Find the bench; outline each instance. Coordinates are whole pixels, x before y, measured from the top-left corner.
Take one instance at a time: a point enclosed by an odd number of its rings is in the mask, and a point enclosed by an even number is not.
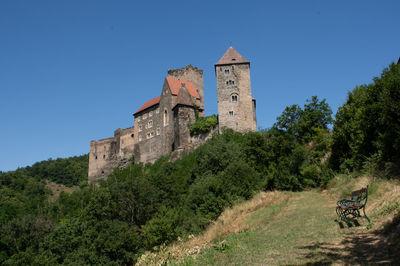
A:
[[[351,219],[359,217],[366,218],[370,223],[370,220],[366,214],[365,209],[368,197],[368,185],[366,188],[362,188],[362,189],[351,192],[351,199],[342,199],[337,202],[336,212],[338,216],[339,220],[345,221],[349,222],[350,216],[352,216]],[[363,217],[360,213],[361,208],[363,211]]]

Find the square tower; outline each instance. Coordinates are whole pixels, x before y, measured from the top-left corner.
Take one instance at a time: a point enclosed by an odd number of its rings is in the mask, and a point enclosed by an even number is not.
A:
[[[257,131],[256,112],[255,113],[256,103],[251,93],[250,70],[250,62],[243,57],[233,48],[229,47],[227,51],[215,65],[215,70],[217,82],[218,111],[219,125],[220,132],[225,127],[230,128],[236,131],[244,133],[250,131]]]

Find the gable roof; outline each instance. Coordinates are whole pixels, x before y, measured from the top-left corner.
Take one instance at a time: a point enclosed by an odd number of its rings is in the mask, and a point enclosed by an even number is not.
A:
[[[181,80],[170,77],[167,77],[166,80],[171,91],[172,95],[178,95],[179,93],[180,88],[182,87],[182,83],[184,83],[184,85],[192,97],[195,97],[196,99],[200,99],[200,97],[197,90],[192,82],[188,81]]]
[[[159,103],[160,101],[160,96],[157,97],[152,99],[146,102],[133,114],[135,115],[142,111],[155,105]]]
[[[236,64],[251,63],[247,60],[236,51],[233,47],[229,47],[227,51],[225,53],[215,65],[215,66],[219,65]]]

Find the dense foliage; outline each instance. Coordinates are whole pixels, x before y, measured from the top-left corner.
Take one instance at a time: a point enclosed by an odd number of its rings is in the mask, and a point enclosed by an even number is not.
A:
[[[46,207],[48,203],[47,199],[51,192],[46,186],[46,181],[51,181],[66,185],[87,184],[88,155],[83,155],[64,159],[49,160],[36,163],[32,166],[18,169],[16,171],[0,172],[0,263],[11,254],[18,252],[32,246],[37,247],[44,235],[50,232],[54,226],[54,221],[48,217]]]
[[[372,159],[379,165],[388,162],[392,162],[398,165],[400,160],[400,65],[392,64],[384,70],[380,78],[375,78],[372,84],[356,87],[353,91],[349,92],[346,103],[340,107],[336,115],[336,120],[334,124],[332,154],[332,164],[335,169],[358,169],[362,168],[364,164]]]
[[[297,105],[288,106],[270,129],[242,134],[227,130],[220,135],[216,135],[205,144],[174,162],[170,162],[169,156],[162,157],[153,164],[132,164],[121,170],[117,169],[105,180],[96,185],[87,186],[87,156],[45,161],[20,170],[0,174],[0,265],[33,264],[53,265],[58,264],[82,265],[87,264],[133,264],[141,253],[161,244],[173,241],[179,237],[198,233],[218,217],[225,208],[239,201],[249,199],[256,191],[273,189],[288,190],[300,190],[311,187],[324,186],[332,176],[334,170],[350,170],[359,168],[372,160],[379,162],[399,162],[400,135],[399,84],[399,66],[391,65],[389,69],[385,69],[381,78],[374,79],[374,84],[361,86],[350,92],[347,101],[337,112],[333,133],[329,129],[332,119],[332,112],[328,104],[314,96],[301,107]],[[46,180],[72,185],[80,184],[81,189],[71,194],[61,193],[59,198],[52,203],[47,199],[51,192],[46,187]],[[192,134],[205,132],[217,124],[217,117],[200,118]]]
[[[190,131],[191,135],[197,135],[210,132],[212,128],[214,128],[218,123],[217,117],[214,115],[210,115],[212,116],[204,117],[198,117],[195,122],[191,125],[190,126]]]

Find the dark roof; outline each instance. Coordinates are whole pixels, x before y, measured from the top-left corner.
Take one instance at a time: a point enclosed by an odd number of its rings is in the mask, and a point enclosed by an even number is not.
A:
[[[139,108],[134,114],[135,115],[142,111],[144,111],[144,110],[153,106],[159,103],[160,101],[160,96],[155,98],[154,98],[148,101]]]
[[[215,65],[215,66],[220,65],[241,64],[246,63],[251,63],[247,60],[236,51],[233,47],[229,47],[227,51],[225,53]]]

